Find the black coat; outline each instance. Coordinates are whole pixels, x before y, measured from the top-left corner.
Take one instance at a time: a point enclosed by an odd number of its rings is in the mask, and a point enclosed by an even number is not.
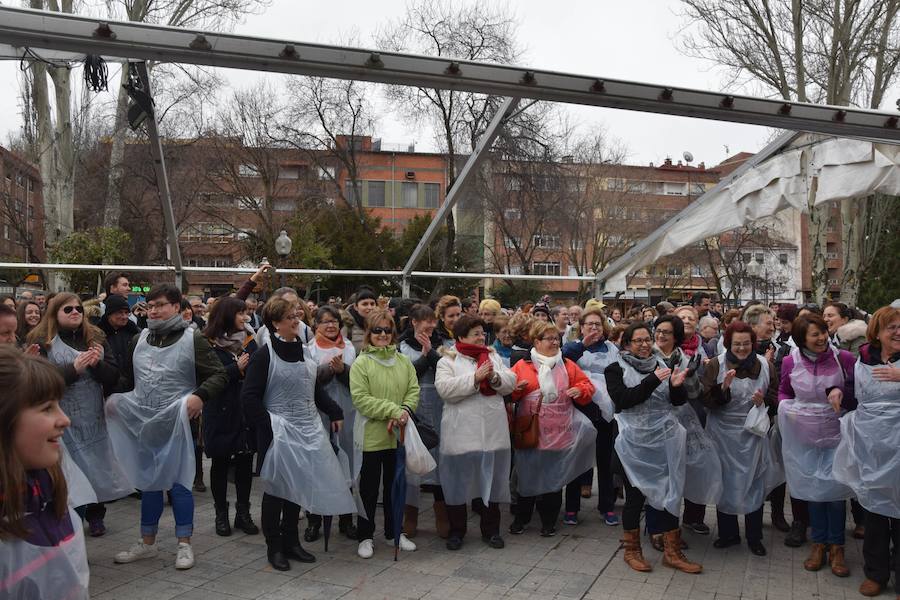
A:
[[[202,430],[205,454],[209,457],[227,457],[238,453],[255,451],[256,435],[245,417],[240,398],[244,379],[239,370],[236,357],[230,352],[213,345],[213,350],[225,368],[228,378],[228,384],[222,393],[204,404],[202,416]],[[255,341],[251,341],[244,350],[252,356],[257,348]]]
[[[107,314],[100,318],[99,326],[106,336],[106,342],[110,350],[114,357],[120,373],[120,378],[124,379],[128,379],[132,376],[126,374],[124,370],[130,361],[130,348],[133,338],[141,332],[135,323],[129,320],[124,327],[117,329],[113,328],[109,323],[107,319]],[[121,386],[117,386],[116,391],[122,391]]]

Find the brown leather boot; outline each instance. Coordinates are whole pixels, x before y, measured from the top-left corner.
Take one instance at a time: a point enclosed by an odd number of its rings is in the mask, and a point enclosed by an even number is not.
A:
[[[640,540],[640,529],[624,531],[622,542],[624,550],[624,560],[629,567],[639,572],[650,572],[653,568],[643,557]]]
[[[833,574],[839,577],[849,577],[850,571],[845,562],[844,549],[843,545],[832,544],[829,548],[829,563]]]
[[[402,529],[408,538],[414,538],[417,534],[418,512],[419,510],[417,506],[405,505],[403,523]]]
[[[884,586],[873,580],[866,578],[859,588],[859,593],[864,596],[871,597],[880,595]]]
[[[702,565],[695,563],[689,561],[682,551],[681,536],[681,530],[678,528],[673,530],[663,533],[664,550],[663,559],[663,564],[667,566],[689,574],[699,574],[702,570]]]
[[[825,545],[820,543],[812,543],[811,550],[809,557],[804,563],[804,568],[809,571],[818,571],[825,565]]]
[[[436,531],[439,537],[445,539],[449,537],[450,528],[448,515],[445,502],[441,501],[434,501],[433,508],[435,516],[435,523]]]

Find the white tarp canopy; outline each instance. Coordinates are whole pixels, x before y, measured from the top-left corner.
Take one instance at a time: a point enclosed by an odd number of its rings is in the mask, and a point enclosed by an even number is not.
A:
[[[808,213],[809,206],[866,196],[875,193],[900,196],[900,146],[854,139],[836,138],[812,134],[789,132],[781,136],[610,265],[596,277],[605,292],[624,292],[627,288],[626,277],[658,259],[710,237],[791,208]]]

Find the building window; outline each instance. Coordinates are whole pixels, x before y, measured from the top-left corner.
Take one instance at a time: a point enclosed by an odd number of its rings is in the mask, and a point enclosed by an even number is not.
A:
[[[245,163],[239,165],[238,174],[242,177],[260,177],[260,170],[254,165]]]
[[[584,239],[571,239],[569,242],[569,250],[580,250],[584,248]]]
[[[683,271],[681,266],[674,265],[666,267],[666,275],[673,277],[678,277],[682,275]]]
[[[786,253],[780,253],[779,256],[779,263],[782,265],[787,265],[788,263],[788,254]]]
[[[751,259],[751,254],[749,253],[742,253],[738,256],[740,257],[740,261],[745,264],[749,263]]]
[[[406,208],[418,208],[418,184],[411,182],[402,182],[401,187],[401,207]]]
[[[243,197],[239,199],[238,206],[241,210],[253,210],[260,211],[265,209],[265,199],[260,197]]]
[[[331,166],[327,166],[323,167],[318,167],[318,178],[321,180],[333,180],[335,177],[335,168]]]
[[[235,198],[229,194],[222,193],[200,192],[200,200],[206,207],[227,208],[234,208],[236,204]]]
[[[504,236],[504,246],[507,248],[514,248],[518,246],[521,247],[521,241],[519,237],[515,236]]]
[[[220,224],[205,222],[197,222],[189,225],[185,228],[180,237],[187,241],[224,243],[230,241],[233,237],[232,231],[227,227]]]
[[[10,238],[10,228],[8,224],[4,224],[3,227],[3,233],[4,239],[9,240]]]
[[[536,261],[532,263],[532,274],[544,276],[561,276],[561,263],[558,261]]]
[[[665,195],[676,195],[681,196],[685,195],[685,184],[681,183],[665,182]]]
[[[367,181],[368,191],[368,207],[385,207],[385,181]]]
[[[345,180],[345,188],[347,200],[351,206],[355,206],[361,202],[361,195],[363,183],[362,181],[357,181],[358,187],[354,187],[352,180]]]
[[[433,209],[438,207],[440,202],[440,184],[436,183],[424,183],[424,202],[425,208]]]
[[[277,199],[273,201],[273,211],[293,211],[295,208],[295,204],[293,199]]]
[[[755,253],[755,262],[759,264],[763,264],[764,262],[764,254],[762,253]]]
[[[536,248],[549,249],[558,249],[561,247],[560,242],[560,236],[556,234],[535,234],[533,237],[533,243]]]
[[[626,186],[626,193],[642,194],[644,191],[644,186],[643,182],[628,182]]]
[[[509,208],[504,210],[504,220],[517,220],[521,218],[521,210],[517,208]]]
[[[617,178],[609,178],[606,183],[608,191],[623,191],[625,188],[625,180]]]
[[[279,168],[279,177],[282,179],[300,179],[300,166],[283,166]]]

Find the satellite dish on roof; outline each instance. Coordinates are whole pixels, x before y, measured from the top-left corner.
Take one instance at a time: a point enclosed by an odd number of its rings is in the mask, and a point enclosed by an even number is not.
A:
[[[693,161],[694,159],[693,155],[690,152],[686,151],[683,153],[683,157],[685,161],[685,162],[689,163]]]

